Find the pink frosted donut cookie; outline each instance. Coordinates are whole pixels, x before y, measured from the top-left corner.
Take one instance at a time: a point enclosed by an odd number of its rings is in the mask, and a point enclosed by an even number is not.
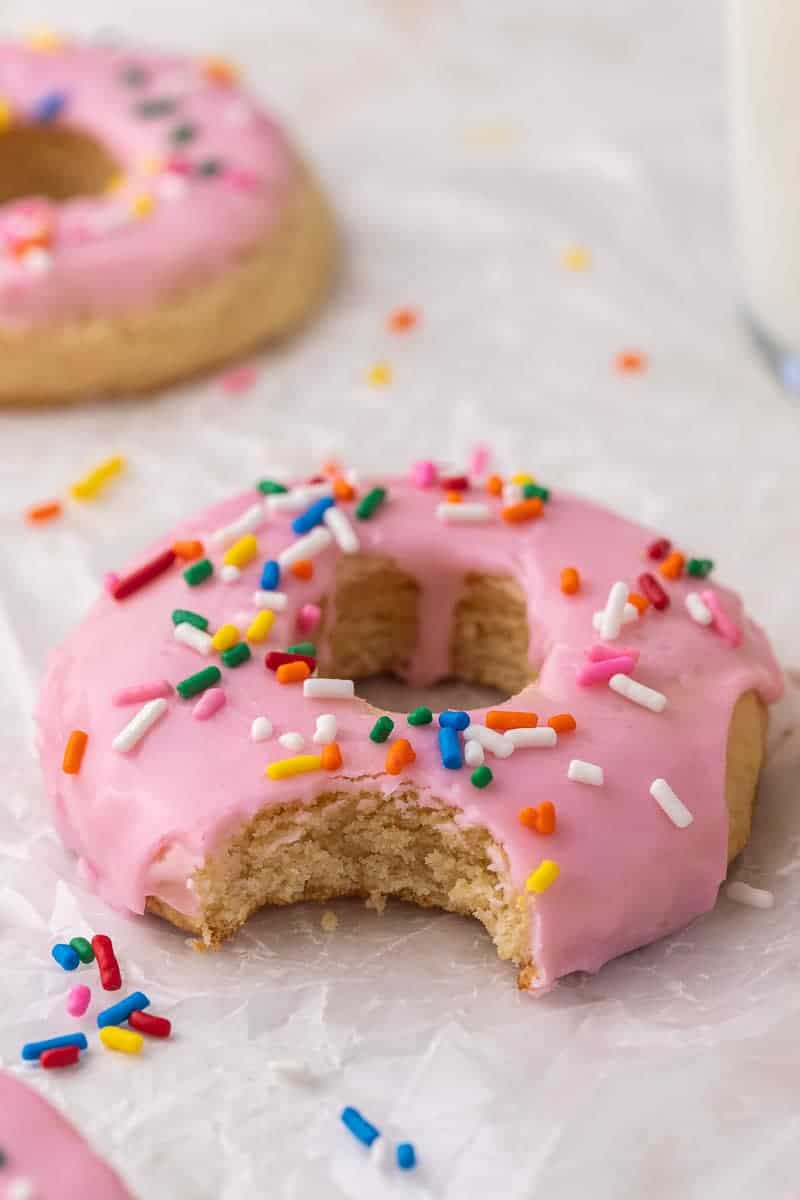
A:
[[[238,83],[232,66],[218,60],[201,60],[44,37],[27,44],[0,43],[0,405],[55,401],[153,388],[215,366],[295,327],[320,298],[331,275],[333,238],[329,212],[318,187],[277,126]]]
[[[80,1135],[42,1096],[9,1073],[0,1071],[0,1200],[131,1200],[131,1195],[114,1171],[99,1159]]]
[[[765,706],[781,694],[781,675],[764,636],[734,594],[706,578],[712,564],[655,546],[647,530],[576,497],[523,482],[504,489],[463,478],[432,486],[433,472],[415,470],[413,478],[360,484],[357,496],[343,480],[284,488],[272,480],[189,521],[130,565],[51,661],[38,713],[42,765],[58,828],[108,902],[140,914],[149,907],[213,946],[230,936],[259,906],[345,895],[400,898],[476,916],[519,971],[520,986],[541,989],[574,969],[594,971],[610,958],[678,929],[713,906],[729,858],[746,843],[764,743]],[[511,698],[487,711],[380,713],[354,694],[353,680],[387,670],[418,685],[453,676],[498,687]],[[63,771],[64,747],[75,729],[89,735],[81,762]],[[462,502],[446,500],[457,484]]]

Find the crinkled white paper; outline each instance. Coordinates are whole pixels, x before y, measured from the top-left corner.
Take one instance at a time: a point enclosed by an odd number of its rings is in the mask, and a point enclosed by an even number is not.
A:
[[[50,828],[32,746],[31,712],[47,652],[87,610],[103,574],[180,517],[270,471],[305,472],[332,453],[359,469],[403,469],[418,456],[462,462],[475,441],[490,441],[503,468],[531,469],[551,487],[574,487],[659,526],[690,552],[711,557],[773,635],[783,662],[800,664],[797,600],[800,414],[767,377],[739,330],[727,215],[725,117],[719,6],[646,0],[508,0],[496,5],[354,0],[328,5],[230,0],[224,5],[42,1],[35,16],[89,32],[112,21],[132,36],[237,57],[316,163],[340,214],[344,262],[334,301],[305,336],[261,361],[255,388],[230,397],[214,380],[152,399],[0,417],[0,964],[0,1055],[15,1065],[22,1041],[72,1027],[63,1004],[72,982],[48,957],[54,939],[105,929],[117,942],[127,986],[143,988],[177,1031],[135,1059],[108,1054],[95,1041],[78,1072],[27,1073],[118,1166],[141,1200],[381,1200],[382,1196],[452,1200],[561,1198],[691,1200],[797,1195],[800,851],[798,692],[774,715],[773,746],[752,842],[734,876],[776,892],[774,910],[754,911],[726,901],[683,934],[612,964],[594,978],[570,978],[540,1001],[519,994],[477,923],[392,905],[381,918],[352,902],[337,903],[338,929],[324,934],[319,906],[262,914],[221,954],[192,954],[182,935],[154,920],[126,921],[85,892]],[[130,467],[101,500],[34,531],[20,516],[114,450],[128,455]],[[379,1171],[337,1120],[342,1105],[355,1105],[390,1138],[414,1141],[421,1161],[417,1172]],[[422,306],[422,327],[402,338],[384,333],[384,314],[404,302]],[[620,378],[610,367],[615,352],[631,346],[650,356],[646,374]],[[574,241],[592,251],[590,272],[564,271],[559,256]],[[364,371],[384,359],[394,367],[391,387],[367,387]],[[28,4],[2,6],[10,28],[31,21]]]

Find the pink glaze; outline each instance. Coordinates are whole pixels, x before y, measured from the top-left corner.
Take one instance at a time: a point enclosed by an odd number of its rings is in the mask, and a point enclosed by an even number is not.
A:
[[[117,706],[126,706],[144,702],[153,699],[171,696],[174,690],[171,684],[165,680],[154,680],[154,681],[121,689],[113,694],[111,703]]]
[[[545,755],[519,748],[506,760],[490,758],[495,781],[484,791],[470,785],[469,771],[442,768],[435,726],[413,728],[398,714],[396,732],[410,740],[417,758],[399,777],[384,773],[386,749],[368,739],[376,713],[361,699],[336,702],[337,738],[345,763],[335,777],[320,771],[277,782],[263,777],[266,764],[286,755],[278,745],[250,741],[252,719],[264,712],[311,742],[317,718],[331,703],[304,698],[302,687],[284,687],[263,667],[264,652],[291,644],[301,606],[331,596],[338,551],[335,542],[316,557],[313,582],[302,582],[286,571],[280,585],[290,600],[252,661],[222,674],[228,703],[207,728],[192,719],[192,704],[173,695],[166,715],[130,756],[110,751],[119,720],[109,701],[120,679],[164,673],[174,684],[198,669],[197,655],[173,638],[170,614],[175,607],[191,607],[218,627],[251,605],[263,562],[293,542],[290,513],[269,515],[258,533],[259,555],[230,586],[220,583],[221,548],[214,552],[215,575],[197,588],[187,586],[177,565],[123,602],[102,594],[90,614],[52,658],[38,711],[40,756],[58,827],[67,845],[93,865],[98,891],[111,903],[141,914],[150,893],[187,912],[192,910],[191,873],[243,822],[265,806],[311,802],[321,790],[371,787],[388,795],[413,783],[424,803],[454,806],[459,824],[485,826],[502,848],[511,880],[531,909],[531,935],[540,989],[576,968],[594,971],[610,958],[678,929],[713,906],[726,867],[725,755],[730,716],[740,694],[754,688],[769,703],[782,693],[782,677],[762,630],[744,616],[740,599],[720,587],[727,611],[743,624],[744,640],[736,651],[692,622],[682,602],[692,580],[667,583],[675,603],[626,627],[625,640],[639,653],[646,682],[668,696],[668,707],[660,715],[631,704],[608,688],[582,689],[575,678],[592,631],[592,617],[616,579],[636,580],[654,533],[578,498],[556,492],[539,521],[509,525],[498,517],[503,500],[487,497],[495,520],[480,526],[443,526],[435,517],[437,496],[406,480],[388,481],[389,497],[370,521],[354,520],[363,553],[388,555],[419,582],[417,646],[406,675],[412,683],[430,683],[447,675],[453,609],[466,571],[515,576],[527,595],[530,658],[540,675],[506,705],[539,713],[541,725],[554,713],[571,712],[578,726]],[[541,839],[519,823],[518,811],[553,800],[558,820],[545,855],[560,864],[558,881],[536,899],[524,891],[526,879],[543,856]],[[210,533],[240,516],[260,498],[251,491],[192,518],[148,549],[141,561],[179,538],[200,537],[208,547]],[[663,776],[695,816],[689,829],[676,829],[648,794],[651,782]],[[90,731],[89,747],[79,776],[60,771],[64,742],[73,727]],[[573,757],[602,765],[606,784],[593,792],[566,778]],[[567,598],[559,591],[560,568],[565,561],[579,564],[583,588]]]
[[[192,713],[195,720],[204,721],[210,718],[226,704],[226,695],[224,689],[211,687],[204,692],[194,706]]]
[[[11,1196],[14,1183],[21,1191],[23,1179],[30,1183],[30,1195],[36,1200],[132,1200],[131,1194],[113,1170],[98,1158],[74,1127],[31,1086],[27,1086],[12,1074],[0,1070],[0,1146],[6,1157],[6,1164],[0,1168],[0,1197]]]
[[[79,197],[55,204],[34,197],[0,204],[0,325],[28,326],[150,306],[170,291],[218,274],[277,226],[294,176],[293,159],[282,134],[236,84],[222,84],[205,77],[201,60],[71,41],[46,54],[16,43],[0,43],[0,99],[10,104],[14,121],[28,122],[41,98],[54,91],[66,93],[66,104],[54,123],[83,130],[107,147],[125,180],[117,191],[101,196]],[[144,118],[136,109],[141,102],[173,100],[174,111]],[[140,219],[132,215],[132,200],[143,195],[153,198],[153,212]],[[180,126],[192,126],[194,139],[177,147],[170,135]],[[38,248],[27,262],[24,251],[45,241],[49,259],[42,268]],[[124,81],[125,70],[140,67],[144,78],[135,85]],[[213,160],[220,167],[217,175],[201,175],[200,166]]]
[[[77,985],[71,989],[68,994],[67,1003],[66,1007],[69,1014],[76,1017],[83,1016],[89,1005],[91,998],[91,991],[89,987],[85,985]]]
[[[587,686],[607,681],[616,673],[629,674],[633,671],[636,665],[636,659],[630,655],[622,655],[614,658],[605,658],[580,667],[575,675],[579,686]]]

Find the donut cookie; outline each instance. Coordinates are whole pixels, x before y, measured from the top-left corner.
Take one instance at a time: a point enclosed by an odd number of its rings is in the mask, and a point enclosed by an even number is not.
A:
[[[332,220],[326,203],[312,176],[279,129],[240,86],[229,63],[55,40],[43,46],[0,43],[0,405],[29,404],[151,389],[211,368],[295,329],[328,288],[333,266]]]
[[[500,495],[464,478],[461,502],[399,478],[359,484],[358,493],[340,480],[283,489],[273,480],[193,518],[130,565],[51,661],[39,708],[39,740],[46,784],[60,833],[108,902],[140,914],[148,908],[217,947],[262,905],[357,894],[379,905],[387,895],[478,917],[519,973],[520,987],[542,990],[571,970],[595,970],[611,958],[680,928],[713,906],[729,860],[747,841],[764,743],[767,705],[781,694],[782,676],[762,631],[745,616],[738,596],[706,578],[710,562],[648,558],[651,532],[581,499],[532,484]],[[512,697],[494,708],[462,713],[380,713],[354,694],[353,680],[385,670],[420,685],[451,676],[496,686]],[[89,735],[79,772],[62,771],[64,745],[75,728]],[[186,564],[174,552],[200,556]]]

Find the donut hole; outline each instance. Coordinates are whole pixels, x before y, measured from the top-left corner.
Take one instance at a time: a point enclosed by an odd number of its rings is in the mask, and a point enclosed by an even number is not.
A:
[[[82,196],[102,195],[106,191],[111,181],[121,170],[119,164],[100,142],[81,130],[59,125],[38,124],[12,126],[0,135],[0,203],[36,196],[59,202]]]

